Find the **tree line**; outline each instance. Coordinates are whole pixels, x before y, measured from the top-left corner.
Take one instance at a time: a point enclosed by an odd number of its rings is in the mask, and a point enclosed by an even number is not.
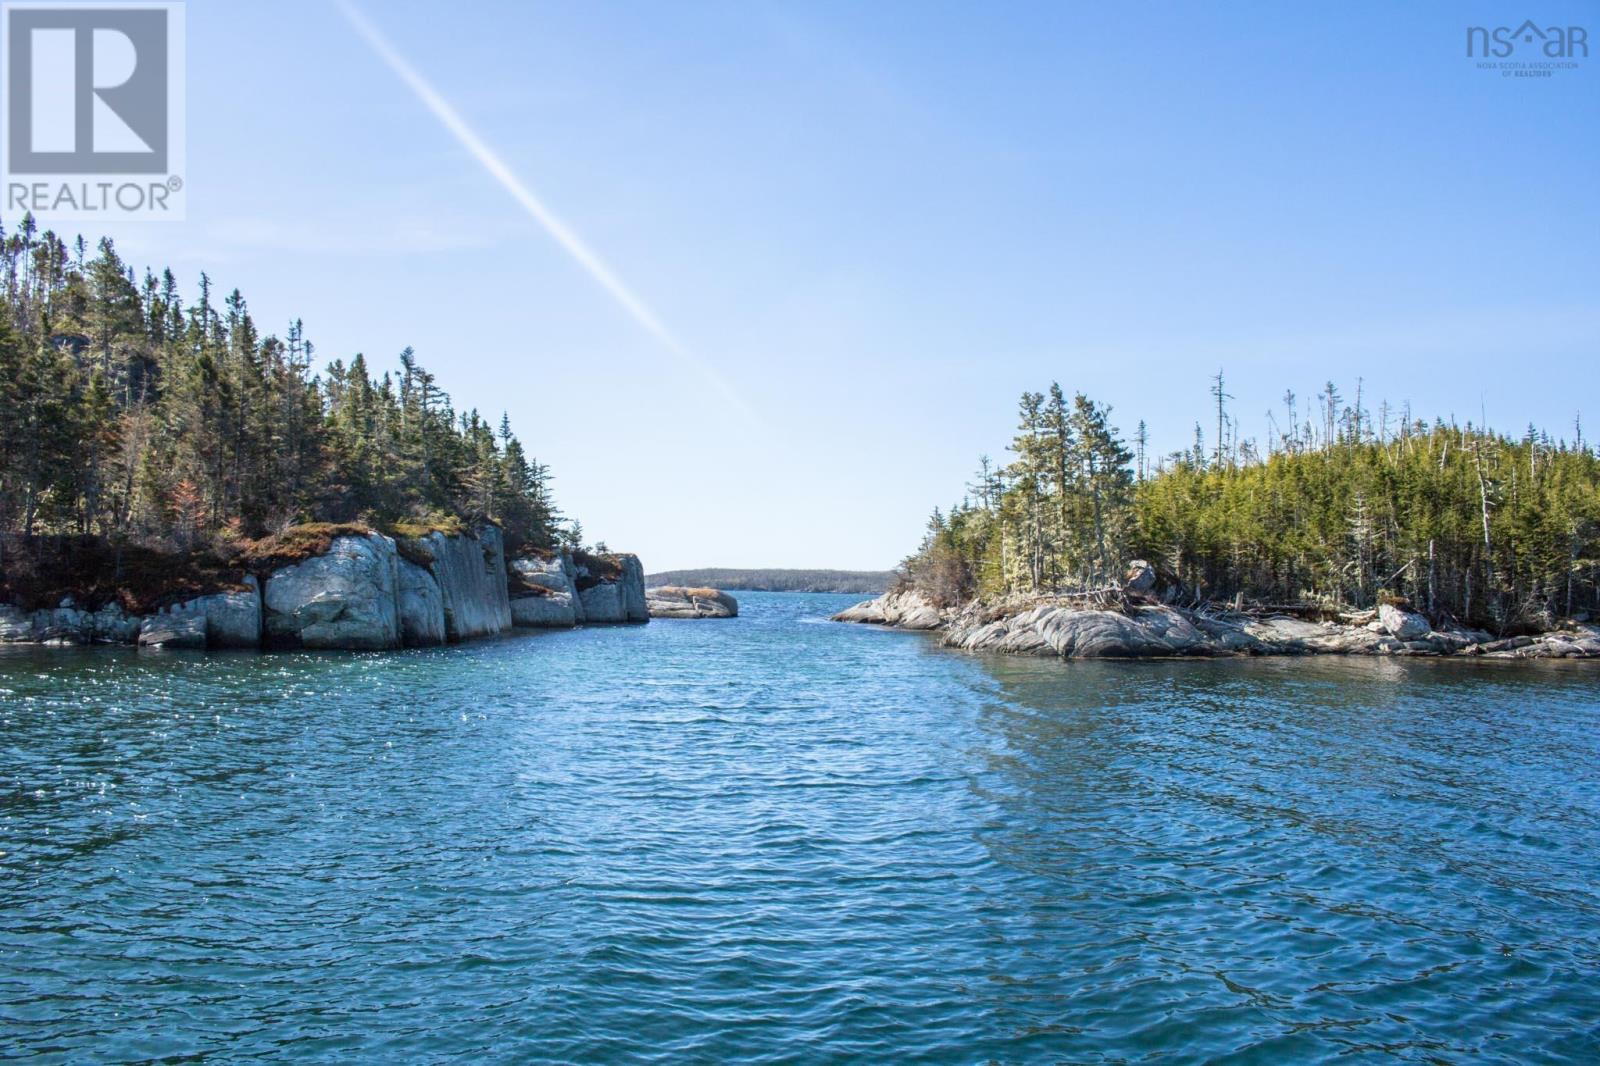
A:
[[[825,569],[764,568],[702,568],[670,571],[646,575],[646,587],[676,586],[685,587],[709,587],[722,590],[788,592],[880,594],[888,589],[895,576],[891,571],[853,571]]]
[[[138,275],[104,239],[91,255],[81,236],[72,246],[26,217],[15,230],[0,236],[0,533],[94,535],[178,551],[245,541],[308,522],[361,522],[381,528],[500,522],[510,544],[546,547],[582,534],[565,525],[552,500],[548,467],[527,454],[504,416],[495,425],[474,410],[460,411],[408,348],[395,369],[376,374],[361,354],[315,370],[315,350],[298,319],[281,335],[262,333],[237,288],[221,297],[205,273],[192,302],[184,302],[171,269]]]
[[[1156,564],[1202,599],[1244,598],[1272,605],[1363,607],[1397,596],[1436,616],[1506,628],[1600,609],[1600,459],[1575,425],[1575,440],[1558,440],[1532,427],[1518,437],[1440,419],[1430,423],[1382,403],[1373,411],[1360,393],[1349,403],[1331,382],[1306,410],[1288,393],[1282,419],[1270,414],[1268,440],[1241,439],[1220,371],[1213,384],[1216,426],[1211,444],[1197,422],[1193,447],[1158,457],[1147,455],[1148,432],[1141,421],[1131,448],[1110,421],[1110,410],[1079,393],[1070,400],[1059,386],[1022,395],[1010,462],[996,466],[985,457],[960,503],[934,512],[920,549],[901,565],[905,579],[942,604],[973,597],[1077,591],[1117,584],[1127,560],[1142,557]]]

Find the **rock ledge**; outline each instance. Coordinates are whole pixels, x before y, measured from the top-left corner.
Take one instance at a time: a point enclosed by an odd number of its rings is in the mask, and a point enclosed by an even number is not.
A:
[[[699,619],[704,618],[730,618],[738,615],[738,604],[734,597],[717,589],[662,586],[646,590],[647,604],[651,618]]]
[[[892,591],[837,613],[832,620],[940,633],[941,644],[967,651],[1033,655],[1074,659],[1294,655],[1472,656],[1493,659],[1600,659],[1600,625],[1574,622],[1551,632],[1497,640],[1485,631],[1454,627],[1435,630],[1424,616],[1395,605],[1383,605],[1366,624],[1314,622],[1279,614],[1245,612],[1214,607],[1180,608],[1125,589],[1094,603],[1082,597],[1017,597],[999,601],[977,601],[941,610],[914,591]]]

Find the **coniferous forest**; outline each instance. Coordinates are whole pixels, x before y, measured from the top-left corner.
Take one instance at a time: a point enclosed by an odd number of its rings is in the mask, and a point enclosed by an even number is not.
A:
[[[972,597],[1096,589],[1117,583],[1128,559],[1152,561],[1201,600],[1244,600],[1276,606],[1367,607],[1387,597],[1402,598],[1436,617],[1499,627],[1539,624],[1600,609],[1600,459],[1575,422],[1569,441],[1531,427],[1515,438],[1475,425],[1415,418],[1408,409],[1345,400],[1332,382],[1307,406],[1288,393],[1266,442],[1240,438],[1220,371],[1213,382],[1206,426],[1196,423],[1192,448],[1158,457],[1146,454],[1148,432],[1142,421],[1129,443],[1111,423],[1109,409],[1079,394],[1069,399],[1059,386],[1022,396],[1010,463],[995,466],[985,457],[964,499],[946,511],[935,511],[920,549],[902,565],[905,578],[941,605]]]
[[[172,271],[136,273],[104,239],[91,251],[81,237],[71,246],[27,219],[0,238],[0,531],[26,540],[43,535],[93,536],[169,552],[220,552],[304,523],[359,523],[382,529],[450,528],[492,519],[504,528],[508,546],[548,547],[570,536],[552,502],[547,468],[525,452],[504,416],[495,424],[474,410],[460,411],[408,348],[388,370],[371,369],[362,355],[316,368],[314,347],[297,320],[281,336],[261,330],[237,289],[221,295],[204,273],[187,303]]]

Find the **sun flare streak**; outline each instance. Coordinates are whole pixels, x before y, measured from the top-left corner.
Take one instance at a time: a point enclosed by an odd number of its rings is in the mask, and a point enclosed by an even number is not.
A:
[[[629,314],[643,329],[746,416],[754,419],[752,410],[710,363],[687,349],[664,323],[561,218],[552,212],[444,98],[393,46],[369,19],[348,0],[335,0],[337,7],[359,36],[505,191],[527,212],[568,255]]]

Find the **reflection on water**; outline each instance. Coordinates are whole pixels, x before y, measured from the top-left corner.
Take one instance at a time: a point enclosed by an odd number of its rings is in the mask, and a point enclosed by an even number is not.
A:
[[[209,1055],[223,1058],[834,1059],[969,1061],[1306,1060],[1362,1053],[1441,1061],[1593,1061],[1599,1053],[1600,675],[1580,667],[1353,660],[1079,664],[961,657],[918,636],[815,623],[850,598],[748,594],[739,619],[537,635],[400,655],[157,656],[122,650],[0,649],[0,1052],[72,1061]]]

